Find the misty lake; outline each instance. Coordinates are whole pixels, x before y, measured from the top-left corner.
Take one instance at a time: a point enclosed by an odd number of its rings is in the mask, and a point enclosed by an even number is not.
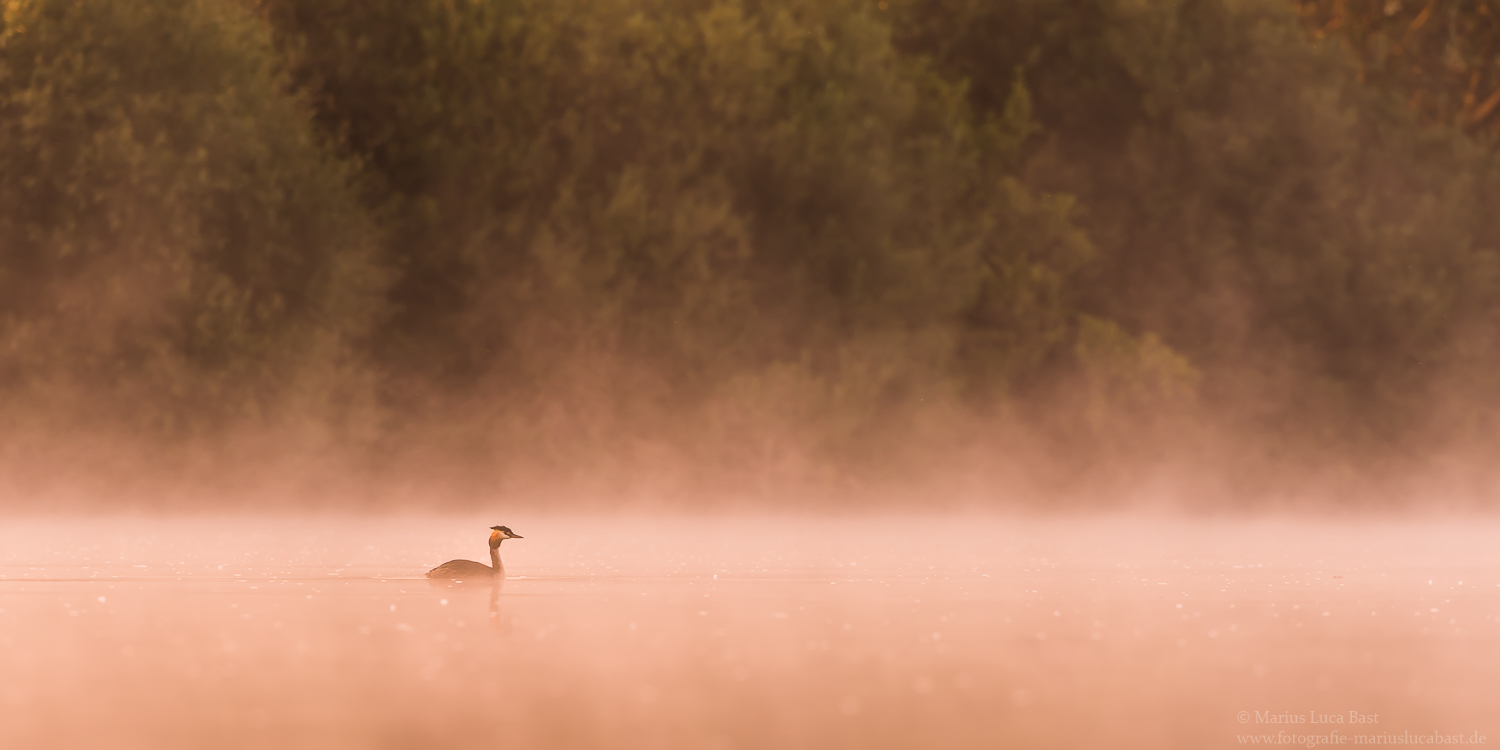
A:
[[[520,513],[503,517],[340,519],[12,519],[0,524],[0,748],[222,748],[1203,748],[1266,744],[1383,744],[1417,744],[1417,735],[1500,742],[1500,544],[1500,524],[1487,521],[1290,522],[1113,518],[1045,520],[973,516],[846,518],[605,518]],[[487,526],[504,523],[523,536],[501,548],[510,577],[500,586],[433,587],[422,573],[452,557],[486,561]]]

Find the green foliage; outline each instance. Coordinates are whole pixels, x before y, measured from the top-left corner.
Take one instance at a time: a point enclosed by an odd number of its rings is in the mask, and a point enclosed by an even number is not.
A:
[[[1434,392],[1495,365],[1495,340],[1497,214],[1488,208],[1498,186],[1492,158],[1456,131],[1422,129],[1386,93],[1360,86],[1354,65],[1338,44],[1309,42],[1291,7],[1276,0],[1187,0],[1159,3],[1093,0],[1059,3],[912,0],[897,16],[903,50],[932,56],[936,69],[975,78],[970,101],[998,116],[1000,75],[1022,61],[1047,138],[1034,147],[1024,170],[1029,185],[1076,195],[1099,262],[1072,292],[1081,308],[1137,331],[1154,331],[1201,369],[1208,412],[1233,429],[1278,434],[1292,444],[1413,446],[1429,439]],[[1069,77],[1078,75],[1084,88],[1109,80],[1112,91],[1077,99]],[[1005,23],[1014,45],[986,43]],[[1483,387],[1463,396],[1491,403]]]
[[[1005,173],[1033,128],[1026,89],[1017,84],[1001,116],[975,121],[957,87],[892,49],[887,24],[867,2],[579,1],[557,3],[271,3],[265,7],[327,129],[364,163],[393,223],[388,257],[400,267],[394,326],[379,343],[387,365],[413,382],[493,396],[536,407],[515,429],[534,445],[539,434],[608,432],[648,441],[675,440],[701,431],[725,438],[695,442],[719,451],[734,444],[791,443],[824,459],[880,451],[862,444],[919,409],[946,405],[962,391],[984,400],[1004,396],[1012,382],[1068,349],[1071,314],[1065,285],[1088,261],[1088,243],[1069,223],[1067,198],[1035,196]],[[779,408],[798,418],[763,420]]]
[[[1130,335],[1113,322],[1082,315],[1074,350],[1085,380],[1088,423],[1099,433],[1109,434],[1130,425],[1113,423],[1122,418],[1132,423],[1149,422],[1164,411],[1181,409],[1193,404],[1201,375],[1187,359],[1164,345],[1156,335],[1148,333],[1139,339]]]
[[[263,28],[234,4],[194,0],[139,3],[40,1],[8,3],[0,36],[0,379],[56,424],[68,422],[58,410],[77,409],[86,424],[121,420],[151,434],[187,434],[222,423],[261,422],[288,405],[310,420],[325,412],[346,413],[363,399],[351,348],[376,315],[382,275],[369,263],[373,229],[346,186],[347,170],[319,149],[304,110],[278,87],[275,56]]]
[[[998,430],[1059,437],[1062,450],[1086,452],[1198,431],[1192,419],[1272,437],[1270,453],[1317,445],[1402,448],[1455,424],[1480,435],[1494,408],[1436,409],[1440,403],[1493,403],[1500,305],[1499,172],[1493,156],[1456,127],[1490,117],[1482,75],[1467,100],[1445,83],[1439,117],[1408,100],[1411,77],[1373,77],[1371,59],[1307,35],[1353,13],[1381,32],[1359,36],[1389,68],[1405,59],[1377,43],[1395,33],[1373,5],[1252,0],[361,0],[12,0],[0,28],[0,380],[11,420],[73,404],[75,422],[120,421],[145,434],[194,435],[246,425],[352,429],[387,450],[382,459],[455,460],[501,476],[656,472],[651,482],[715,481],[769,494],[788,484],[918,475]],[[1477,50],[1487,36],[1453,22],[1442,33]],[[1410,30],[1422,11],[1386,3]],[[1472,20],[1485,14],[1464,4],[1447,17]]]

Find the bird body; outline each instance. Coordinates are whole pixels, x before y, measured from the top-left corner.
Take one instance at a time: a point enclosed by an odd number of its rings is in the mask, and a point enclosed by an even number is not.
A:
[[[496,576],[496,568],[473,561],[462,559],[456,559],[438,566],[427,573],[427,578],[452,578],[456,579],[479,578],[484,578]],[[499,575],[503,575],[503,566],[500,570]]]
[[[504,526],[493,526],[489,541],[491,566],[468,560],[458,559],[449,561],[431,570],[426,574],[429,579],[455,579],[500,578],[506,575],[499,556],[499,546],[505,539],[524,538]]]

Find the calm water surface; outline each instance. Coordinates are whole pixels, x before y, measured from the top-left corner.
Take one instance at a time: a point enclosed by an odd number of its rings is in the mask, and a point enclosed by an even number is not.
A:
[[[512,518],[359,520],[11,520],[0,523],[0,748],[220,748],[1216,748],[1275,742],[1389,745],[1421,735],[1500,743],[1500,524],[1489,522],[1290,523],[1119,519],[1047,521],[990,518],[772,519]],[[453,557],[486,561],[486,527],[498,522],[525,536],[501,549],[511,577],[501,586],[433,587],[421,573]]]

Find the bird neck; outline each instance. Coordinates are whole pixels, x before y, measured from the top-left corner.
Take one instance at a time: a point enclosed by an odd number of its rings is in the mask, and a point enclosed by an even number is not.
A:
[[[503,566],[500,559],[499,552],[499,545],[495,544],[490,547],[490,557],[492,565],[496,575],[503,574]]]

